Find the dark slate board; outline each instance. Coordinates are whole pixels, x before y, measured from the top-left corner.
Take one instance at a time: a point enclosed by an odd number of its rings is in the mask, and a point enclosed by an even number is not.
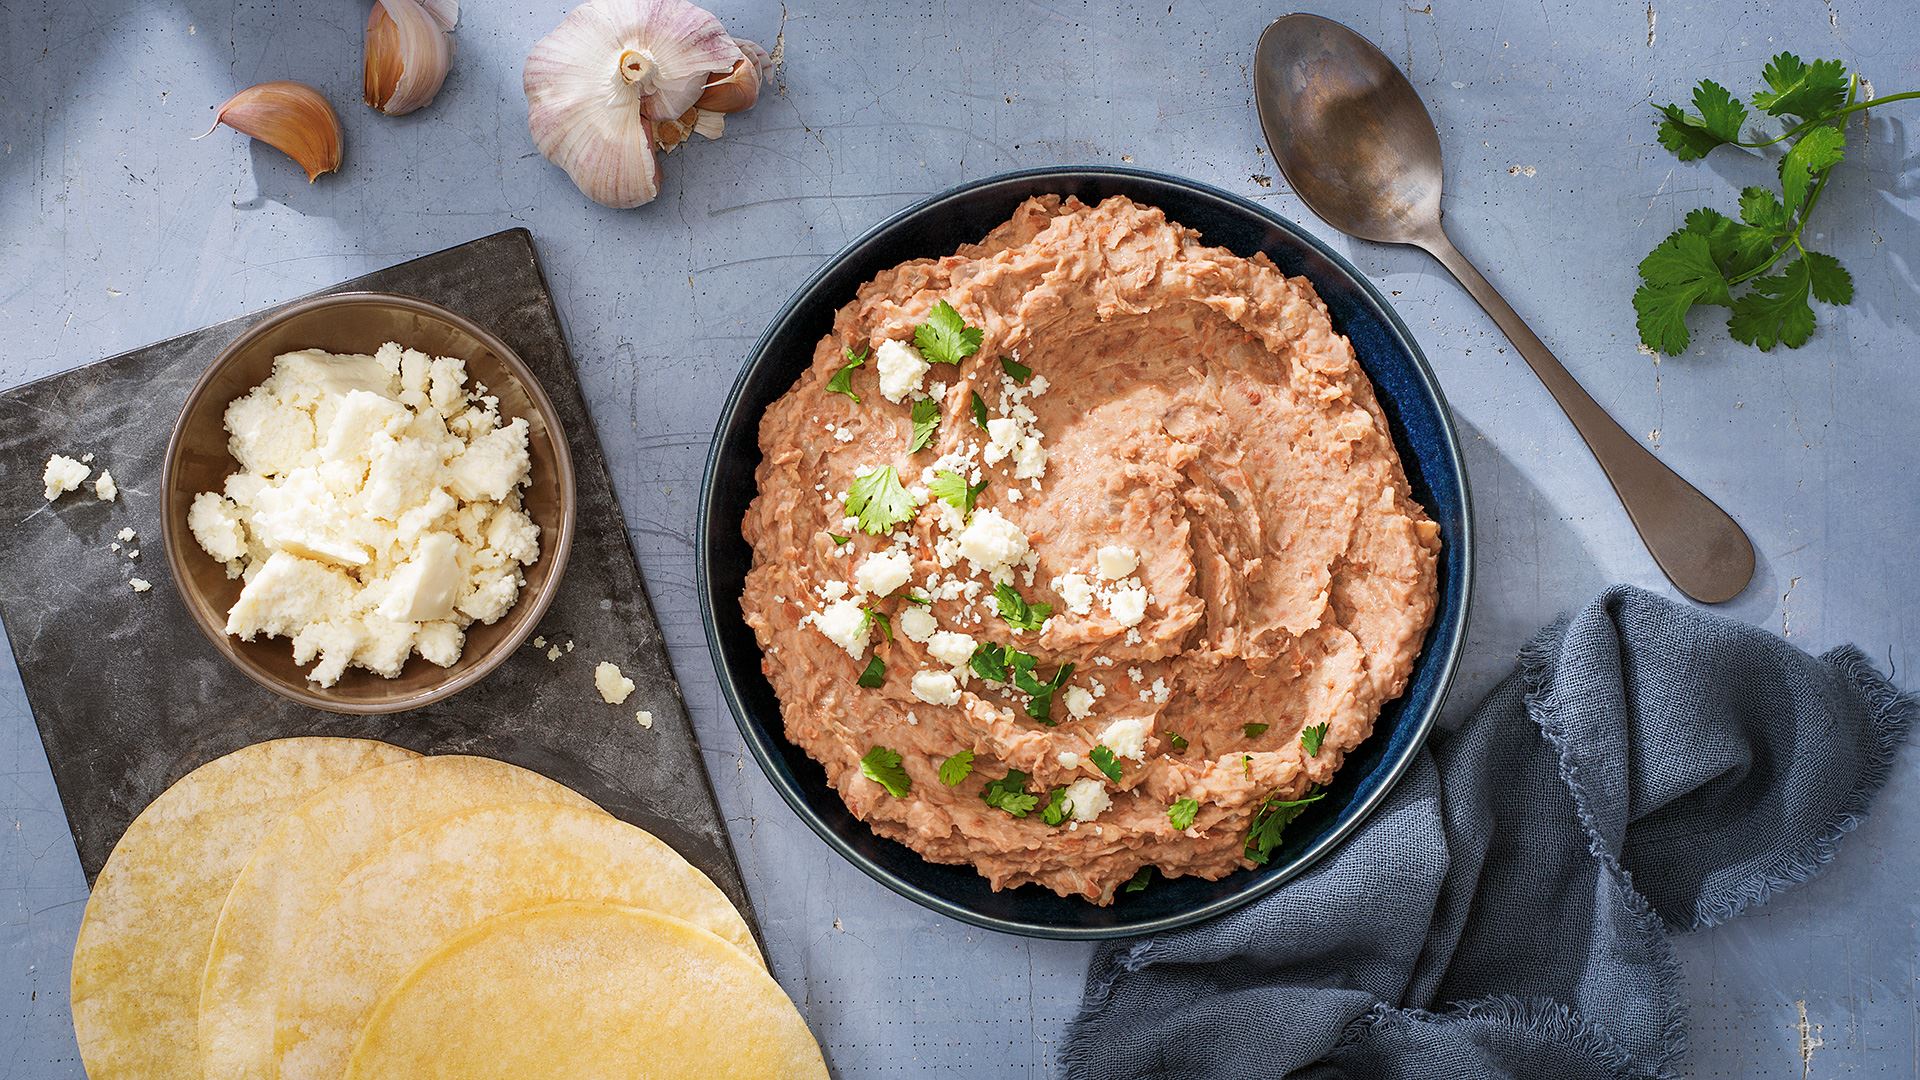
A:
[[[499,335],[530,364],[559,411],[578,473],[578,528],[561,590],[536,633],[574,649],[551,663],[542,648],[524,647],[481,683],[433,707],[389,716],[344,717],[295,706],[253,683],[223,660],[191,622],[174,589],[161,543],[158,490],[165,443],[187,393],[208,362],[258,316],[242,317],[0,393],[0,519],[11,523],[0,546],[0,609],[88,882],[92,881],[131,819],[173,781],[204,762],[256,741],[296,735],[370,736],[426,753],[475,753],[511,761],[564,782],[620,817],[659,836],[712,878],[753,923],[749,903],[649,598],[646,594],[553,303],[526,230],[516,228],[346,282],[325,291],[376,290],[413,295],[465,315]],[[41,465],[51,453],[94,453],[93,469],[109,468],[121,489],[118,502],[100,503],[88,486],[48,505],[41,493]],[[623,707],[607,706],[593,689],[592,670],[601,659],[617,662],[638,687]],[[137,530],[137,561],[108,548],[125,525]],[[656,721],[649,731],[634,722],[636,709],[651,709]],[[134,594],[128,578],[149,579],[151,592]]]

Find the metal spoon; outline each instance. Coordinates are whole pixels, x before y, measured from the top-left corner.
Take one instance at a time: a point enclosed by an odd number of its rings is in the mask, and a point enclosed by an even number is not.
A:
[[[1737,522],[1622,429],[1592,398],[1449,239],[1441,223],[1442,158],[1438,134],[1418,94],[1397,67],[1374,44],[1337,22],[1308,13],[1280,17],[1263,32],[1256,51],[1255,88],[1260,120],[1272,152],[1292,188],[1318,216],[1337,229],[1362,239],[1417,246],[1436,257],[1498,324],[1565,412],[1600,464],[1655,561],[1678,589],[1698,601],[1716,604],[1733,598],[1749,583],[1756,563],[1752,547]]]

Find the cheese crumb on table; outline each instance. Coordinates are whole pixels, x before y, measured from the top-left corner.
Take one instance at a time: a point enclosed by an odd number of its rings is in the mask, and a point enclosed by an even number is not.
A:
[[[103,469],[95,481],[94,488],[97,499],[101,501],[113,502],[117,499],[118,488],[109,471]]]
[[[136,593],[143,593],[149,591],[151,587],[151,583],[145,579],[137,578],[132,578],[129,582],[132,591]]]
[[[47,501],[52,502],[66,492],[77,489],[91,473],[90,468],[81,461],[55,453],[47,460],[43,473],[44,496]]]
[[[653,725],[654,720],[653,715],[649,710],[641,710],[635,713],[636,722],[643,728],[650,729]]]
[[[137,535],[136,531],[130,527],[123,527],[116,535],[118,540],[123,543],[130,542],[136,539]]]
[[[604,661],[597,664],[594,674],[595,685],[602,699],[609,704],[616,705],[623,704],[635,688],[635,683],[623,675],[616,664]]]

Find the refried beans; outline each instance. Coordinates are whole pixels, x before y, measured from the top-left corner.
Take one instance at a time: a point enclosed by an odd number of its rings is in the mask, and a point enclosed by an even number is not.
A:
[[[1285,277],[1264,254],[1242,259],[1123,196],[1092,205],[1048,196],[1029,200],[981,242],[943,258],[907,261],[862,286],[815,349],[810,367],[762,419],[756,495],[742,526],[755,558],[741,602],[781,705],[787,737],[814,757],[855,816],[934,862],[972,864],[996,889],[1030,883],[1104,905],[1144,868],[1211,879],[1262,862],[1284,823],[1369,735],[1382,705],[1403,692],[1436,607],[1438,528],[1414,500],[1371,384],[1308,279]]]

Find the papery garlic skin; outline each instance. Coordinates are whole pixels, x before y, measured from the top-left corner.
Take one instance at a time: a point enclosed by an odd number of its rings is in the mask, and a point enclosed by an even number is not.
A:
[[[528,56],[523,81],[529,104],[529,128],[541,153],[564,170],[585,195],[609,207],[628,208],[648,202],[659,194],[657,146],[677,146],[692,130],[717,136],[723,124],[717,111],[695,109],[711,83],[731,75],[747,54],[712,14],[683,0],[591,0],[572,11]]]
[[[300,165],[311,183],[324,173],[338,171],[342,158],[342,133],[338,117],[324,96],[310,85],[292,81],[272,81],[242,90],[220,106],[208,131],[195,138],[203,138],[221,124],[275,147]]]
[[[449,32],[457,15],[455,0],[375,0],[366,28],[364,74],[365,102],[386,115],[404,115],[427,105],[438,93],[450,68],[453,46]]]

